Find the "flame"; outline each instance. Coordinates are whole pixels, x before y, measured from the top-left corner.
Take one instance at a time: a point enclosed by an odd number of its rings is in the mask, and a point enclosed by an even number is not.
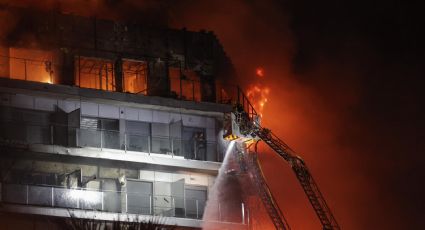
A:
[[[252,104],[254,108],[260,116],[262,119],[264,108],[265,106],[268,101],[268,97],[270,92],[270,89],[266,86],[260,83],[256,83],[250,85],[247,90],[247,96],[249,100]],[[263,67],[256,67],[255,72],[256,76],[262,78],[265,76],[265,71]]]
[[[256,75],[259,77],[264,77],[264,69],[262,67],[258,67],[257,69],[256,67]]]
[[[48,51],[44,50],[24,48],[9,47],[11,48],[4,48],[3,52],[0,56],[5,60],[3,67],[0,72],[7,76],[8,75],[11,79],[16,79],[54,84],[54,78],[59,71],[58,66],[53,61],[53,52]]]
[[[263,117],[263,113],[265,106],[268,101],[268,97],[270,92],[270,89],[266,86],[263,85],[259,83],[255,84],[253,84],[248,87],[247,92],[247,97],[254,107],[254,108],[260,116],[261,117]]]

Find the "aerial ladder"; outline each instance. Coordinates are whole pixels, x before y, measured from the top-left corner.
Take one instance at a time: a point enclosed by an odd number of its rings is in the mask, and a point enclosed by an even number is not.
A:
[[[250,154],[251,157],[248,160],[248,166],[253,170],[250,170],[252,177],[254,183],[258,194],[270,218],[274,225],[277,230],[289,230],[291,229],[274,198],[274,197],[264,178],[264,174],[263,173],[256,154]]]
[[[259,120],[260,118],[252,105],[242,91],[238,87],[237,101],[233,112],[231,122],[232,130],[230,135],[225,134],[225,138],[236,139],[240,137],[250,138],[263,141],[290,165],[322,225],[323,230],[340,230],[340,228],[310,172],[306,164],[285,142],[280,139],[273,133],[269,129],[261,127]],[[266,201],[265,206],[268,210],[269,216],[272,212],[271,218],[277,229],[287,229],[289,228],[267,185],[265,185],[269,194],[269,202]],[[277,216],[280,216],[281,220],[280,221],[276,221]],[[264,178],[253,178],[255,179],[264,181]],[[261,171],[256,173],[264,177]],[[273,209],[278,209],[278,211],[273,211]],[[255,182],[259,184],[264,182]],[[283,225],[280,223],[286,223]]]

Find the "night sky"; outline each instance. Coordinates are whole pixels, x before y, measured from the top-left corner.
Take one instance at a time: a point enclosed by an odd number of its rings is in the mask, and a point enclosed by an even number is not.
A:
[[[217,35],[235,66],[238,73],[237,81],[246,87],[254,84],[270,88],[270,96],[264,110],[264,124],[283,139],[305,159],[342,229],[425,229],[425,105],[424,101],[425,53],[425,1],[309,1],[299,0],[287,1],[259,0],[197,1],[193,0],[177,1],[88,0],[60,1],[27,1],[22,3],[45,7],[52,6],[73,11],[82,11],[85,15],[107,13],[146,23],[166,25],[176,28],[186,27],[190,30],[211,30]],[[260,156],[268,181],[292,229],[321,229],[318,221],[288,165],[269,150],[266,146],[262,146]],[[254,74],[257,67],[264,68],[264,77],[260,78]]]

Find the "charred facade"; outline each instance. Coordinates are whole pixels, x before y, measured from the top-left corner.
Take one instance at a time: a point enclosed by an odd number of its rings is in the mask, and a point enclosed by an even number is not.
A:
[[[232,93],[237,88],[223,84],[222,80],[234,76],[234,69],[213,32],[198,32],[145,26],[138,24],[83,17],[52,11],[38,11],[31,9],[2,7],[4,20],[13,15],[13,27],[1,33],[0,60],[0,93],[1,191],[2,211],[13,213],[67,217],[71,211],[78,218],[94,218],[109,221],[117,217],[128,220],[156,215],[167,217],[167,224],[188,227],[200,227],[208,193],[220,168],[226,143],[222,139],[223,119],[225,114],[231,112]],[[245,222],[241,215],[232,221],[235,228]]]

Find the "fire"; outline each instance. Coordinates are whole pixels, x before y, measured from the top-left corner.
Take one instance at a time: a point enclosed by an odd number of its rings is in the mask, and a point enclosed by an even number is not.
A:
[[[264,77],[264,69],[262,67],[258,67],[256,70],[256,75],[259,77]]]
[[[249,100],[252,104],[254,108],[260,116],[261,117],[263,117],[263,111],[265,106],[268,101],[268,97],[270,92],[270,89],[262,84],[258,82],[259,83],[251,84],[248,88],[246,92],[247,92],[247,96]],[[262,78],[265,76],[265,72],[264,68],[260,67],[256,67],[255,72],[256,76]]]
[[[270,92],[270,89],[266,86],[261,85],[263,84],[258,83],[249,86],[247,92],[247,96],[250,101],[259,115],[261,116],[259,117],[263,117],[263,111],[265,106],[268,101],[268,97]]]

